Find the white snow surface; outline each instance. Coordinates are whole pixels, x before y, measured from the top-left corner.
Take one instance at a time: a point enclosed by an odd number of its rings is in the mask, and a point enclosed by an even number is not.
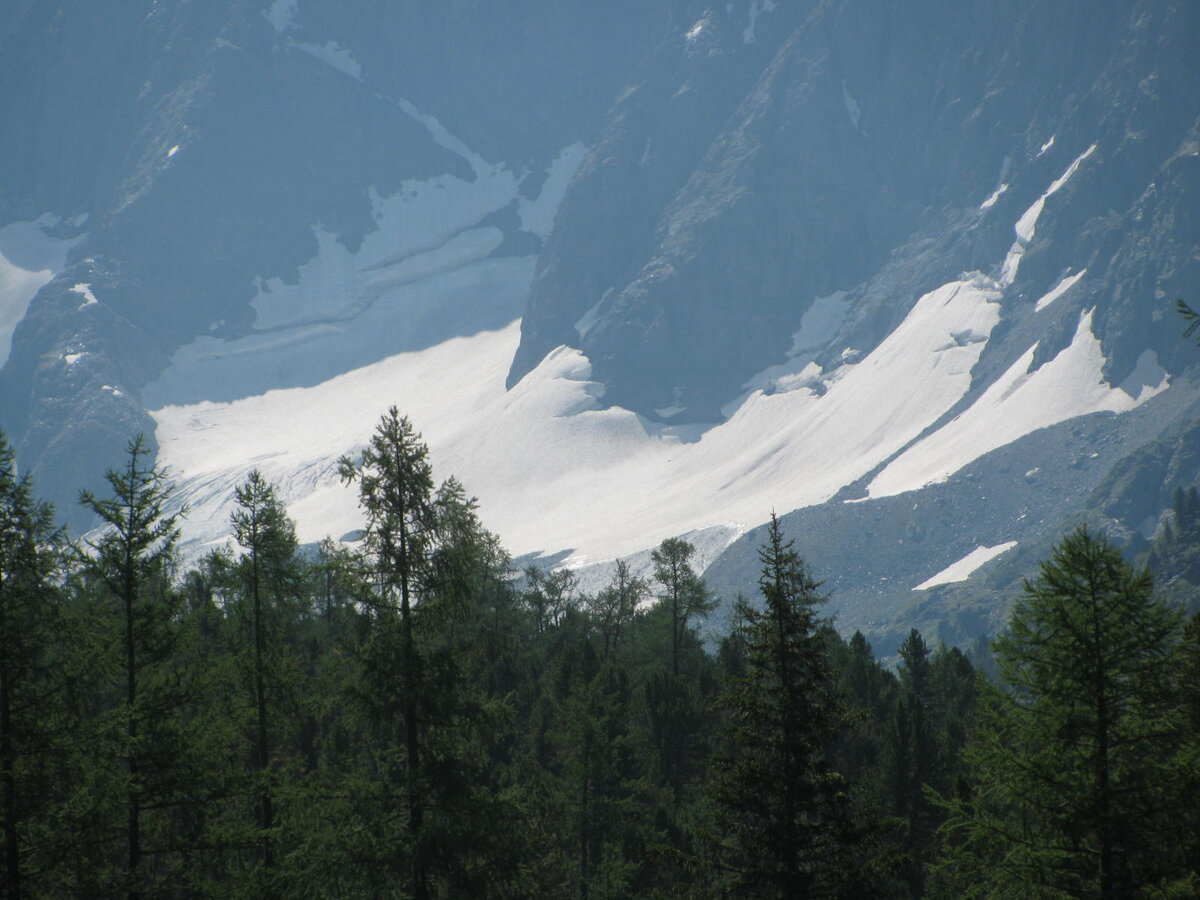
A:
[[[334,460],[363,446],[383,409],[395,402],[425,435],[439,479],[454,473],[480,500],[483,519],[515,554],[574,548],[567,565],[579,566],[633,553],[671,536],[713,526],[731,534],[765,520],[772,509],[792,509],[823,501],[894,454],[945,413],[967,390],[973,365],[999,315],[994,283],[974,275],[925,294],[898,329],[858,364],[841,366],[824,377],[824,394],[800,389],[768,395],[754,390],[727,420],[698,435],[650,423],[624,408],[599,408],[603,386],[590,379],[590,363],[579,351],[562,346],[506,393],[504,378],[519,338],[518,325],[451,340],[417,352],[399,354],[307,388],[280,389],[230,402],[165,406],[154,411],[162,458],[180,485],[180,499],[191,507],[186,533],[195,553],[226,538],[232,490],[254,466],[280,485],[305,542],[362,527],[353,492],[337,483]]]
[[[156,421],[160,455],[179,487],[178,501],[188,504],[185,556],[227,541],[233,491],[254,467],[278,484],[305,542],[344,535],[363,526],[354,491],[337,480],[336,459],[360,451],[386,407],[395,404],[424,433],[438,478],[455,475],[480,499],[482,519],[515,555],[571,551],[563,564],[602,573],[604,561],[639,553],[672,535],[704,535],[714,552],[771,513],[817,504],[886,463],[864,499],[907,491],[944,478],[990,450],[1060,420],[1100,410],[1125,411],[1167,388],[1167,377],[1152,354],[1144,354],[1132,376],[1116,389],[1103,382],[1101,349],[1085,314],[1071,346],[1034,372],[1033,347],[963,412],[924,438],[969,392],[974,368],[999,318],[1005,283],[973,272],[922,295],[899,326],[868,354],[848,347],[839,364],[823,371],[814,357],[835,338],[849,308],[845,291],[815,299],[802,318],[787,359],[747,382],[747,393],[712,426],[661,424],[619,407],[602,408],[603,385],[592,380],[590,360],[579,350],[560,346],[508,392],[503,385],[519,340],[519,320],[495,331],[469,327],[481,310],[521,309],[533,276],[533,258],[490,258],[502,238],[498,229],[477,225],[486,214],[516,202],[525,228],[543,235],[584,150],[570,147],[557,159],[537,200],[520,198],[520,175],[480,158],[432,117],[394,101],[475,170],[470,183],[449,175],[404,185],[393,197],[371,195],[378,227],[353,254],[329,232],[315,231],[318,250],[291,285],[277,279],[257,284],[255,329],[237,336],[204,336],[178,351],[162,378],[143,393]],[[439,311],[460,317],[454,338],[422,342],[414,324]],[[681,413],[679,394],[658,413],[663,419]],[[1032,238],[1036,215],[1029,215],[1016,233]],[[1042,196],[1061,188],[1090,149]],[[584,335],[595,319],[595,308],[575,326]]]
[[[994,546],[978,546],[967,555],[913,588],[913,590],[924,590],[941,585],[965,581],[976,571],[986,563],[1011,549],[1017,545],[1018,541],[1010,541]]]
[[[84,298],[79,308],[81,309],[99,302],[92,291],[90,283],[80,283],[73,286],[70,290]]]
[[[44,231],[59,224],[59,217],[48,213],[34,220],[12,223],[0,229],[0,367],[4,364],[10,352],[13,333],[36,293],[64,268],[69,250],[82,240],[82,236],[69,239],[53,238]],[[72,222],[83,222],[77,217],[73,217]]]
[[[1032,370],[1037,343],[1032,346],[967,409],[944,426],[903,453],[872,480],[868,490],[872,498],[896,495],[944,480],[982,455],[1035,431],[1081,415],[1105,411],[1116,413],[1131,410],[1166,389],[1169,383],[1168,374],[1159,367],[1152,353],[1144,354],[1131,378],[1115,389],[1105,382],[1103,374],[1104,359],[1101,346],[1092,329],[1092,311],[1082,314],[1072,343],[1042,367]]]
[[[990,209],[996,203],[999,198],[1009,187],[1009,183],[1001,183],[993,193],[980,204],[979,209],[983,210]]]
[[[1064,276],[1055,286],[1037,301],[1034,311],[1040,311],[1048,306],[1068,292],[1087,272],[1086,267],[1076,274]]]
[[[1015,239],[1003,265],[1000,280],[1003,285],[1007,286],[1014,283],[1023,255],[1035,236],[1037,222],[1044,208],[1046,200],[1060,190],[1076,172],[1081,164],[1096,150],[1098,144],[1094,143],[1075,159],[1059,178],[1054,181],[1022,215],[1014,225]]]

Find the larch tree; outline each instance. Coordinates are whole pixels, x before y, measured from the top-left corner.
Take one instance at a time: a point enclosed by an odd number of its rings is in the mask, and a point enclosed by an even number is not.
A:
[[[171,674],[180,633],[179,616],[182,598],[171,589],[171,566],[179,534],[177,513],[168,512],[167,505],[174,489],[160,467],[148,462],[150,452],[140,434],[129,443],[124,467],[106,472],[112,495],[101,499],[84,490],[80,502],[96,514],[103,526],[99,538],[89,544],[88,572],[110,602],[109,619],[119,674],[121,736],[115,736],[116,753],[124,769],[124,818],[122,891],[132,898],[152,889],[152,876],[146,872],[146,812],[160,813],[179,800],[180,786],[172,780],[179,772],[184,743],[178,729],[179,683]]]
[[[1178,614],[1154,599],[1149,572],[1134,570],[1107,539],[1080,528],[1061,542],[1016,603],[1007,632],[994,643],[1004,689],[987,691],[976,735],[966,750],[970,786],[946,802],[950,816],[942,831],[947,852],[937,868],[937,882],[948,895],[963,897],[1093,897],[1190,896],[1196,885],[1179,856],[1175,832],[1189,801],[1181,792],[1187,780],[1176,754],[1183,725],[1173,679],[1180,633]]]
[[[428,849],[424,824],[428,804],[422,785],[421,722],[417,716],[423,665],[414,632],[414,609],[422,597],[435,538],[434,483],[426,446],[410,422],[393,406],[385,413],[358,461],[345,456],[339,462],[339,472],[344,482],[358,484],[360,506],[366,516],[365,547],[375,566],[377,633],[385,656],[394,656],[399,681],[385,692],[398,701],[404,750],[403,775],[405,794],[409,892],[415,900],[426,900],[430,896],[427,869]],[[391,668],[391,662],[380,657],[374,669],[382,678]]]
[[[253,706],[253,767],[257,780],[257,825],[260,832],[261,860],[268,870],[276,864],[271,832],[276,824],[276,800],[272,784],[273,752],[272,737],[279,723],[271,716],[289,681],[284,650],[285,635],[280,632],[288,618],[282,608],[299,591],[299,572],[295,556],[297,543],[294,527],[274,487],[255,469],[235,492],[236,507],[231,516],[235,539],[245,552],[235,569],[240,594],[234,612],[240,621],[239,638],[248,637],[247,669]]]

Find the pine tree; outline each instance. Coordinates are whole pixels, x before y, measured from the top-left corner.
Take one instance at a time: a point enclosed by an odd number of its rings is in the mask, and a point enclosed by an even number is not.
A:
[[[747,647],[746,674],[732,680],[723,699],[727,717],[724,752],[718,757],[710,796],[715,809],[715,854],[724,891],[739,896],[794,898],[838,897],[846,894],[849,882],[865,878],[860,866],[865,834],[857,824],[849,786],[827,763],[826,748],[849,725],[846,705],[835,689],[815,608],[822,600],[815,582],[773,515],[766,544],[760,551],[762,611],[739,604],[737,628]]]
[[[938,867],[938,879],[951,895],[970,897],[1134,897],[1180,889],[1183,873],[1173,839],[1180,809],[1182,772],[1174,757],[1182,725],[1173,690],[1174,649],[1179,637],[1178,615],[1154,600],[1149,572],[1133,570],[1109,542],[1081,528],[1063,540],[1018,600],[1007,633],[995,642],[995,650],[1006,691],[988,690],[978,734],[967,750],[972,785],[947,802],[951,817],[943,829],[947,853]]]

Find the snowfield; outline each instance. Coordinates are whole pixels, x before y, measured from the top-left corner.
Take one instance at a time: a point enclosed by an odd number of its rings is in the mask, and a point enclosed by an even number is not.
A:
[[[654,424],[626,409],[601,407],[602,385],[590,380],[590,363],[579,351],[561,346],[508,393],[503,381],[519,338],[518,323],[381,360],[310,387],[280,389],[227,402],[169,405],[154,411],[162,458],[180,483],[180,499],[191,507],[187,535],[198,549],[226,538],[232,490],[255,467],[281,485],[304,541],[342,535],[362,526],[353,492],[337,483],[334,460],[361,448],[385,407],[396,403],[425,435],[440,479],[455,474],[480,498],[484,520],[514,553],[573,551],[568,563],[580,565],[640,551],[669,536],[718,525],[733,535],[768,518],[772,509],[786,510],[822,502],[902,449],[954,405],[969,388],[971,369],[999,315],[995,283],[973,276],[924,295],[898,329],[860,362],[823,375],[821,394],[806,386],[773,393],[751,392],[727,420],[700,433]],[[287,350],[263,347],[263,355]]]
[[[1101,347],[1084,312],[1071,345],[1037,370],[1031,370],[1036,344],[950,421],[944,419],[972,390],[972,372],[1001,316],[1001,303],[1044,205],[1096,148],[1086,150],[1016,223],[1014,248],[995,277],[970,272],[921,296],[902,323],[865,357],[847,347],[840,365],[823,371],[813,359],[835,337],[849,306],[844,292],[812,300],[786,360],[762,370],[716,424],[672,427],[603,403],[604,386],[592,380],[590,361],[578,350],[562,345],[508,392],[503,384],[519,339],[519,315],[532,278],[534,258],[492,257],[503,235],[478,223],[485,214],[517,201],[524,230],[544,236],[583,151],[578,145],[563,152],[536,200],[519,198],[517,176],[476,156],[434,119],[412,111],[439,141],[470,161],[477,177],[470,183],[446,176],[374,200],[379,228],[352,254],[329,233],[317,232],[319,250],[293,286],[276,281],[259,284],[254,331],[226,339],[208,335],[181,349],[160,380],[147,388],[161,453],[188,508],[185,554],[191,558],[228,539],[233,491],[254,467],[280,486],[304,542],[349,535],[362,526],[355,493],[337,480],[336,459],[360,451],[386,407],[397,405],[429,444],[437,478],[456,476],[480,499],[482,519],[515,555],[540,554],[575,568],[637,554],[671,536],[692,534],[712,557],[742,532],[781,512],[821,503],[876,471],[862,500],[894,495],[944,479],[984,454],[1045,426],[1095,411],[1128,411],[1166,389],[1169,378],[1150,355],[1121,387],[1104,383]],[[979,550],[917,588],[958,579],[1012,545]],[[1063,278],[1038,304],[1054,303],[1084,275]],[[514,310],[506,325],[472,327],[500,309]],[[589,312],[576,326],[581,335],[591,325]]]

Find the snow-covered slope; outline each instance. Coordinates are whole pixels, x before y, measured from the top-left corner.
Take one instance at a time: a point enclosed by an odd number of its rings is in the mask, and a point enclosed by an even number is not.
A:
[[[334,460],[361,447],[384,408],[396,403],[426,436],[439,476],[456,475],[481,501],[484,519],[516,554],[570,554],[565,564],[580,565],[634,553],[673,535],[718,528],[732,536],[763,521],[773,509],[789,510],[822,503],[896,456],[869,485],[872,498],[917,489],[1034,430],[1096,410],[1129,410],[1167,387],[1165,374],[1152,372],[1154,385],[1109,389],[1102,379],[1103,357],[1085,315],[1072,346],[1031,374],[1032,350],[984,391],[966,411],[925,439],[917,440],[968,394],[972,371],[1000,317],[1003,285],[976,272],[921,296],[899,327],[861,360],[848,353],[844,363],[826,371],[800,354],[788,365],[773,366],[716,426],[669,427],[601,402],[605,387],[591,379],[591,365],[580,351],[561,346],[508,392],[503,381],[518,340],[519,323],[387,358],[313,385],[278,389],[228,402],[162,406],[154,412],[162,461],[170,467],[191,510],[187,534],[200,547],[226,537],[232,488],[254,467],[282,485],[305,541],[348,533],[361,526],[353,492],[337,483]],[[299,340],[278,340],[268,334],[228,342],[205,338],[203,355],[186,347],[161,383],[246,384],[242,368],[252,362],[255,373],[284,371],[300,353],[336,353],[339,346],[361,346],[390,321],[381,303],[341,317],[337,331],[315,330],[305,316],[290,324]],[[426,298],[451,296],[457,285],[436,264],[417,269],[428,276],[411,282]],[[305,277],[327,288],[327,267],[313,262],[295,290],[306,296]],[[509,272],[509,290],[528,289],[528,269]],[[441,250],[469,271],[474,257]],[[820,329],[810,321],[795,342]]]
[[[833,592],[841,621],[876,631],[904,604],[921,603],[924,621],[946,621],[942,599],[1026,564],[1066,522],[1111,506],[1091,493],[1119,481],[1122,503],[1105,514],[1130,541],[1158,517],[1164,489],[1200,478],[1190,456],[1158,478],[1112,474],[1196,419],[1196,362],[1169,304],[1197,295],[1200,222],[1200,7],[1182,0],[1104,0],[1061,5],[1029,0],[930,0],[921,18],[887,0],[767,2],[420,0],[267,0],[101,7],[78,0],[19,3],[0,39],[0,171],[15,174],[0,192],[0,424],[72,529],[91,527],[77,491],[98,490],[131,434],[146,432],[180,484],[190,554],[225,538],[233,490],[253,466],[282,485],[306,541],[356,531],[355,494],[336,482],[334,460],[361,447],[385,408],[395,403],[427,436],[439,475],[461,477],[512,552],[576,566],[644,551],[669,535],[692,534],[726,595],[754,591],[756,527],[776,510]],[[950,565],[1017,539],[1018,545],[961,581],[911,591]],[[986,627],[967,615],[961,635]]]

